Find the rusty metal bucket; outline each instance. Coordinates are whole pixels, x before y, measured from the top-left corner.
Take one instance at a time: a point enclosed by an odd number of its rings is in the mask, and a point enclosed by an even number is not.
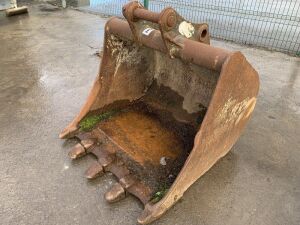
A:
[[[104,196],[109,203],[123,199],[129,193],[137,197],[145,206],[144,211],[138,219],[139,223],[146,224],[155,220],[179,200],[187,189],[229,151],[240,135],[254,109],[259,87],[258,74],[240,52],[231,52],[210,46],[208,24],[194,24],[185,20],[171,8],[166,8],[160,13],[151,12],[145,9],[137,2],[131,2],[123,7],[123,14],[127,21],[116,18],[109,19],[105,27],[104,52],[100,70],[86,102],[79,113],[60,135],[61,138],[76,138],[80,141],[69,153],[72,160],[89,153],[95,155],[97,160],[86,172],[87,178],[91,179],[111,171],[119,180]]]

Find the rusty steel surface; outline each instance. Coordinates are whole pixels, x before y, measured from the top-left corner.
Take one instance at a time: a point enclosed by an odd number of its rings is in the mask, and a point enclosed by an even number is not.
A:
[[[76,137],[80,142],[70,151],[69,156],[74,159],[93,153],[97,160],[86,172],[87,179],[93,179],[107,172],[113,173],[117,179],[117,183],[105,194],[105,199],[112,203],[120,200],[131,194],[136,196],[146,207],[138,219],[139,224],[147,224],[157,219],[179,200],[188,188],[230,150],[240,136],[254,109],[259,87],[258,74],[240,52],[231,52],[210,46],[208,24],[194,24],[185,20],[171,8],[166,8],[160,13],[151,12],[145,9],[137,2],[130,2],[122,8],[127,22],[117,18],[110,19],[106,24],[103,57],[98,76],[83,107],[75,118],[60,135],[61,138]],[[114,115],[101,121],[88,132],[80,130],[80,122],[87,117],[110,112],[112,110],[119,112]],[[165,193],[159,199],[153,200],[157,193]]]
[[[164,44],[167,50],[170,57],[174,57],[175,51],[178,44],[174,39],[177,35],[182,35],[187,38],[204,43],[209,44],[210,40],[208,26],[206,23],[200,24],[193,24],[186,21],[173,9],[170,7],[164,9],[161,13],[157,13],[146,10],[139,2],[131,2],[123,7],[123,14],[127,21],[131,29],[133,37],[136,42],[141,43],[143,36],[148,36],[152,32],[153,28],[160,31],[159,37],[160,35]],[[151,26],[143,21],[148,21],[152,23]]]

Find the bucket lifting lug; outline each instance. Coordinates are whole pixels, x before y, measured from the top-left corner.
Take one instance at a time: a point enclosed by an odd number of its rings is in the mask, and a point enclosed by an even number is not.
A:
[[[160,30],[162,40],[167,50],[169,56],[173,59],[177,48],[183,47],[179,44],[181,43],[177,43],[175,37],[181,35],[188,39],[198,41],[206,44],[210,44],[210,40],[208,28],[208,24],[204,23],[200,24],[195,24],[187,21],[176,12],[173,8],[169,7],[165,8],[161,13],[157,13],[149,11],[143,7],[140,3],[136,1],[132,1],[124,6],[122,10],[124,16],[128,22],[133,35],[134,40],[142,46],[141,39],[143,35],[149,36],[154,29]],[[145,24],[144,21],[149,21],[150,23]]]

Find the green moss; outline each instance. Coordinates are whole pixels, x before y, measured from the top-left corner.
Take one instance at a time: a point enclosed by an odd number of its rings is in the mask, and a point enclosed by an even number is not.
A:
[[[113,111],[109,111],[101,114],[99,115],[94,115],[86,117],[81,121],[79,125],[80,129],[80,131],[89,131],[94,128],[96,124],[100,122],[108,119],[115,115],[118,112],[114,110]]]
[[[168,191],[169,189],[165,187],[164,188],[160,190],[153,194],[152,198],[151,198],[150,202],[154,204],[155,203],[159,202],[165,195]]]

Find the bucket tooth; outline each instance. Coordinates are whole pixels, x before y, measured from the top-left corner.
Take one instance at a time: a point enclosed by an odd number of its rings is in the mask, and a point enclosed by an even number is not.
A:
[[[97,158],[99,163],[103,168],[104,170],[108,170],[109,169],[108,167],[114,162],[115,158],[115,154],[110,154],[110,153],[106,151],[106,146],[102,145],[101,149],[99,146],[95,145],[94,145],[87,151],[92,154]]]
[[[68,156],[72,159],[76,159],[81,157],[85,155],[86,155],[86,151],[84,147],[79,143],[77,144],[72,148],[68,154]]]
[[[119,180],[120,184],[126,189],[130,188],[130,187],[136,183],[136,179],[131,175],[128,175],[124,177]]]
[[[88,132],[86,133],[80,133],[75,136],[77,138],[81,141],[80,142],[85,149],[87,150],[95,144],[96,144],[97,140],[97,139],[93,137],[92,133]]]
[[[107,202],[112,203],[117,202],[125,198],[126,196],[125,190],[120,183],[115,183],[117,184],[114,184],[112,188],[107,192],[105,194],[105,198]]]
[[[98,162],[101,164],[104,169],[104,170],[111,165],[114,159],[112,158],[114,157],[108,156],[104,157],[98,158]]]
[[[85,175],[85,177],[88,179],[93,179],[97,177],[101,176],[105,173],[104,172],[102,165],[97,162],[95,162],[86,170]]]
[[[126,189],[127,192],[135,196],[145,205],[150,201],[151,197],[151,189],[140,182],[137,182],[133,184],[133,185]]]
[[[92,139],[84,139],[86,140],[81,140],[81,143],[83,147],[87,150],[92,146],[94,145],[95,141]]]
[[[125,167],[127,166],[121,165],[117,165],[116,163],[112,163],[107,170],[112,173],[119,179],[120,179],[128,175],[129,175],[130,171]]]

